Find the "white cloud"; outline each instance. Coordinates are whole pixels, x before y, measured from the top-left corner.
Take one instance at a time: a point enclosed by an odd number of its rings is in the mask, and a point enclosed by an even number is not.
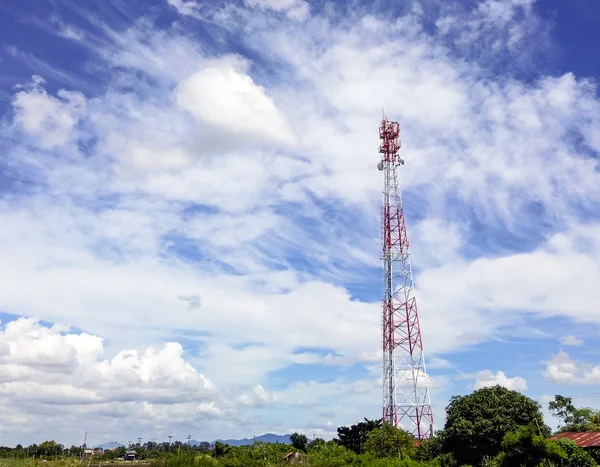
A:
[[[459,251],[463,245],[464,239],[464,226],[452,223],[439,218],[427,218],[412,227],[410,231],[411,238],[418,239],[415,243],[417,247],[410,250],[416,267],[428,267],[437,266],[453,262],[460,258]]]
[[[284,116],[279,111],[263,87],[257,85],[247,73],[247,63],[237,57],[227,57],[218,61],[207,63],[204,68],[181,82],[176,91],[175,98],[178,105],[193,114],[200,123],[211,125],[219,132],[218,139],[238,139],[242,142],[249,138],[265,139],[279,145],[287,145],[296,143],[296,138]]]
[[[167,3],[178,11],[179,14],[186,16],[196,16],[200,7],[198,3],[192,0],[167,0]]]
[[[509,322],[525,312],[545,317],[566,316],[579,320],[598,323],[600,319],[594,304],[597,296],[597,284],[600,279],[600,262],[595,259],[600,247],[600,231],[597,225],[574,226],[567,232],[550,237],[541,247],[529,253],[478,259],[470,262],[451,263],[424,271],[418,278],[421,303],[425,302],[426,309],[448,308],[461,309],[461,313],[471,313],[467,310],[485,310],[485,314],[472,311],[473,318],[482,320],[471,328],[486,335],[502,321]],[[460,323],[453,324],[452,313],[436,318],[436,322],[431,322],[432,317],[423,314],[424,332],[443,323],[449,329],[459,329]],[[565,291],[559,284],[570,284]]]
[[[565,346],[580,346],[583,344],[583,340],[579,339],[575,336],[571,335],[567,335],[560,338],[560,343]]]
[[[109,413],[122,416],[135,414],[158,430],[168,430],[174,420],[184,421],[190,417],[227,417],[231,412],[226,401],[219,402],[220,398],[213,384],[184,359],[182,346],[175,342],[166,343],[161,349],[148,348],[140,353],[135,350],[122,350],[109,360],[104,358],[103,338],[85,333],[67,333],[60,326],[46,327],[31,319],[21,318],[6,324],[0,335],[0,379],[1,410],[12,419],[24,424],[36,420],[40,423],[56,423],[59,418],[65,423],[82,419],[97,438],[103,433],[109,434],[114,427],[114,420],[103,426]]]
[[[550,382],[561,384],[596,384],[600,383],[600,365],[596,365],[589,363],[572,360],[566,352],[562,351],[554,355],[551,360],[544,362],[546,366],[543,376]]]
[[[438,357],[427,360],[426,361],[426,367],[429,369],[437,369],[450,368],[453,366],[451,362],[445,359],[439,358],[436,358]]]
[[[518,376],[512,377],[507,377],[503,371],[498,371],[494,374],[493,370],[485,370],[477,372],[473,375],[465,375],[463,378],[475,379],[471,386],[473,390],[499,385],[511,390],[522,392],[526,391],[528,386],[526,380],[523,378]]]
[[[34,76],[31,84],[15,94],[13,104],[15,111],[14,121],[33,137],[37,138],[41,147],[47,149],[66,144],[72,141],[75,136],[75,127],[86,110],[86,100],[81,93],[62,90],[57,93],[58,97],[50,96],[42,87],[44,80],[38,76]]]
[[[536,0],[484,0],[468,12],[459,7],[447,7],[447,13],[439,18],[436,22],[438,33],[447,40],[451,40],[453,45],[468,56],[477,57],[482,65],[491,60],[509,55],[516,61],[525,62],[528,55],[536,48],[535,53],[542,53],[548,41],[548,27],[536,15],[533,8]]]
[[[284,12],[291,18],[297,20],[302,20],[306,19],[310,12],[310,6],[308,2],[303,0],[246,0],[246,4],[251,7],[260,7],[273,10],[279,12]]]
[[[61,37],[72,40],[76,41],[80,41],[85,38],[85,33],[80,29],[70,24],[66,24],[57,16],[55,15],[50,18],[50,22],[57,27],[56,33]]]

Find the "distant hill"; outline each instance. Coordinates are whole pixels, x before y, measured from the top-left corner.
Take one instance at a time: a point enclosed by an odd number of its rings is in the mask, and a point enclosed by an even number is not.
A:
[[[223,440],[219,439],[214,441],[213,443],[217,441],[233,446],[237,446],[252,445],[255,440],[258,442],[287,444],[290,444],[290,434],[280,435],[269,433],[254,438],[234,439]]]
[[[255,438],[233,439],[218,439],[210,443],[213,444],[218,441],[232,446],[237,446],[252,445],[254,441],[260,442],[271,443],[290,444],[290,434],[280,435],[269,433],[268,434],[264,434]],[[195,440],[191,440],[190,444],[196,446],[200,444],[200,441]]]
[[[225,439],[227,440],[219,439],[210,443],[213,444],[217,441],[233,446],[237,446],[252,445],[255,440],[258,442],[287,444],[291,444],[289,434],[283,435],[268,433],[269,434],[264,434],[255,438],[233,439]],[[104,450],[118,448],[125,445],[118,442],[107,442],[102,444],[93,446],[93,448],[101,447]],[[199,445],[202,441],[194,440],[190,440],[190,444],[195,446]]]

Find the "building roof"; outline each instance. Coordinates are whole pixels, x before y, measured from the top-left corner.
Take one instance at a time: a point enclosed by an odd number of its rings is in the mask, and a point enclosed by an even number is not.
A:
[[[563,433],[559,433],[555,435],[550,438],[551,440],[564,439],[568,439],[572,440],[580,447],[600,447],[600,432],[565,432]]]

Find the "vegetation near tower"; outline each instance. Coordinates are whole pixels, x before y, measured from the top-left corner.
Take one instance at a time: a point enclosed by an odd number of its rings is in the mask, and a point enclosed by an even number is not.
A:
[[[538,425],[543,436],[550,435],[550,429],[545,425],[539,404],[533,400],[519,393],[499,386],[476,390],[470,395],[453,397],[447,407],[447,417],[443,435],[445,450],[454,452],[459,465],[466,464],[477,464],[482,457],[494,457],[502,451],[502,441],[507,434],[515,431],[524,426],[532,426],[537,430]]]
[[[293,464],[315,467],[546,467],[595,467],[600,456],[593,448],[583,449],[570,439],[549,439],[550,429],[544,425],[539,404],[526,396],[499,386],[478,389],[469,395],[453,397],[447,408],[448,416],[444,428],[431,438],[419,440],[412,434],[382,420],[365,419],[353,425],[338,427],[336,439],[328,441],[318,438],[308,442],[306,435],[297,432],[290,435],[291,444],[256,442],[250,445],[236,447],[221,442],[190,444],[179,442],[148,443],[129,447],[135,451],[136,464],[151,467],[270,467]],[[0,447],[0,465],[6,467],[75,467],[81,465],[82,448],[74,447],[67,449],[53,441],[47,441],[37,446],[6,448]],[[574,407],[570,399],[557,395],[549,407],[565,423],[578,423],[570,426],[592,427],[597,413],[593,410]],[[124,461],[118,461],[127,451],[124,446],[107,452],[94,454],[84,465],[99,465],[116,461],[122,467]]]

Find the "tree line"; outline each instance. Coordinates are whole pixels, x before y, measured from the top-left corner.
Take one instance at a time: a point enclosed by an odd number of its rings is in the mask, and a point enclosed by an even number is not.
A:
[[[190,446],[180,442],[138,445],[132,445],[139,457],[150,459],[155,467],[253,467],[279,465],[287,462],[298,463],[313,467],[469,467],[595,467],[600,459],[600,451],[593,449],[582,449],[569,439],[550,440],[551,428],[545,425],[539,403],[517,392],[496,386],[477,390],[467,396],[454,396],[446,408],[447,416],[445,426],[432,438],[418,443],[411,434],[379,420],[365,419],[351,426],[342,426],[337,429],[337,437],[329,442],[318,438],[309,442],[305,434],[293,433],[290,437],[291,445],[257,442],[250,446],[235,447],[219,442],[212,444],[205,442],[197,446]],[[571,399],[558,395],[549,405],[550,412],[561,421],[558,431],[600,431],[600,413],[592,409],[575,407]],[[16,451],[34,452],[39,456],[80,455],[75,447],[65,449],[51,440],[37,446],[9,448],[0,448],[0,456]],[[98,456],[99,460],[109,460],[124,456],[126,447],[121,447]],[[285,460],[285,456],[291,452],[297,453]]]

